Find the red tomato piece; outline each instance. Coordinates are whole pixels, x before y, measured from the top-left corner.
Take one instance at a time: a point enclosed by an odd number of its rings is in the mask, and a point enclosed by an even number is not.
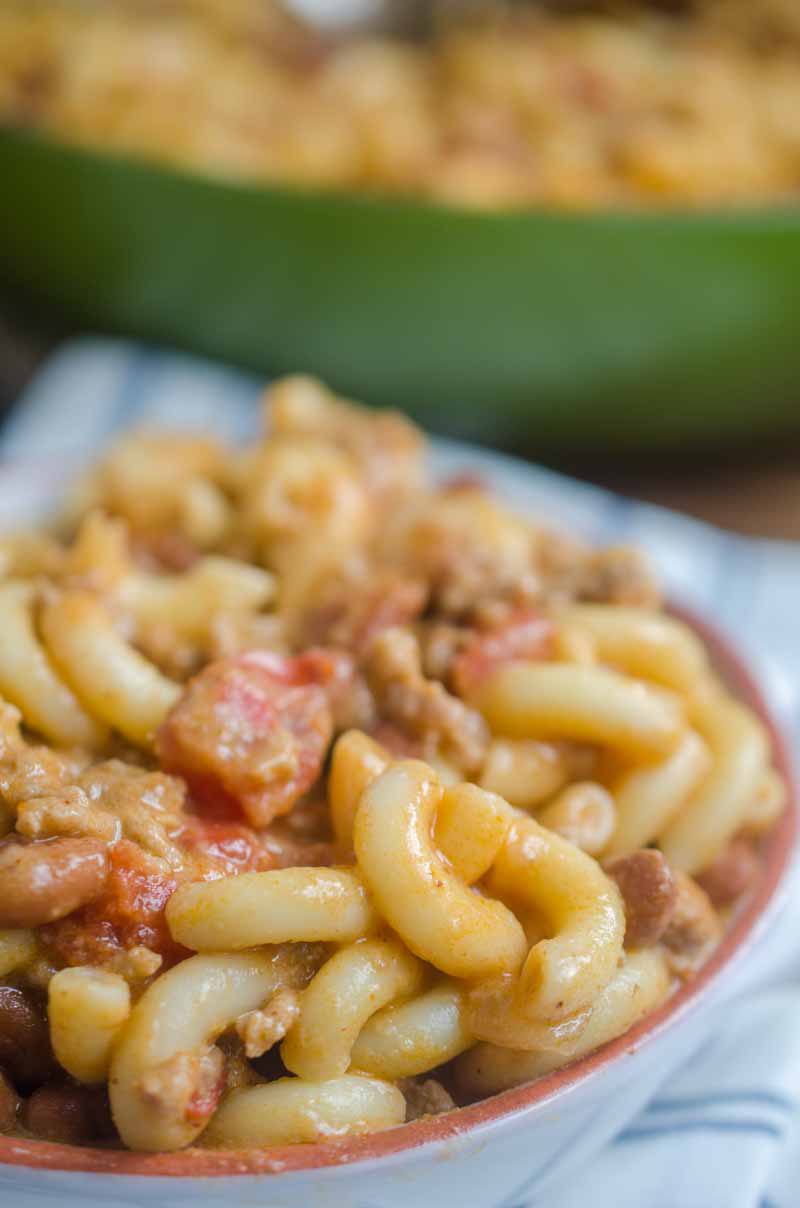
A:
[[[182,696],[157,732],[156,749],[163,768],[185,778],[196,801],[218,817],[231,817],[237,811],[257,828],[288,812],[319,776],[334,727],[327,686],[333,689],[341,678],[341,659],[335,652],[312,650],[292,658],[258,650],[211,663],[188,683]]]
[[[161,955],[165,969],[191,953],[173,940],[163,915],[166,903],[178,884],[188,880],[209,880],[250,871],[262,871],[275,867],[278,862],[275,854],[253,829],[242,823],[218,822],[189,816],[174,838],[187,852],[187,863],[173,875],[168,874],[135,843],[124,839],[109,848],[110,871],[105,889],[98,899],[61,920],[42,929],[42,938],[50,952],[66,965],[91,964],[101,966],[131,947],[144,946]]]
[[[66,965],[94,964],[102,966],[122,951],[137,946],[144,946],[161,955],[167,967],[190,953],[172,939],[164,919],[164,906],[178,884],[176,877],[163,873],[153,859],[148,857],[136,843],[123,839],[109,849],[110,869],[105,889],[97,899],[63,919],[41,929],[41,936],[48,949]]]
[[[465,647],[453,660],[451,674],[454,689],[463,697],[469,697],[485,678],[503,664],[514,661],[547,659],[552,653],[554,630],[552,622],[537,611],[530,609],[519,609],[498,626],[482,631],[477,631]]]
[[[211,879],[215,876],[230,876],[249,871],[265,871],[275,866],[276,860],[272,851],[267,848],[254,830],[243,823],[216,821],[190,816],[175,839],[180,845],[204,864],[208,862],[209,868],[203,875],[203,879]]]

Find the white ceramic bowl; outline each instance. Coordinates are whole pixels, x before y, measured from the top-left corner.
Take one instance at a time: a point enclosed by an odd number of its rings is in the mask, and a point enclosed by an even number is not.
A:
[[[203,1208],[428,1208],[511,1208],[552,1188],[625,1126],[674,1068],[702,1043],[713,1018],[712,1008],[733,980],[779,907],[799,829],[795,793],[790,792],[791,803],[767,843],[761,880],[735,919],[719,949],[698,975],[658,1010],[625,1035],[562,1071],[454,1112],[367,1137],[257,1151],[185,1151],[173,1154],[149,1155],[0,1137],[0,1202],[16,1208],[47,1208],[57,1202],[72,1208],[88,1203],[113,1208],[126,1204]],[[770,732],[776,764],[791,781],[788,753],[758,689],[738,657],[715,631],[686,612],[682,613],[706,641],[719,671],[735,692],[759,714]],[[34,513],[51,493],[59,473],[31,468],[7,474],[2,485],[30,501]]]

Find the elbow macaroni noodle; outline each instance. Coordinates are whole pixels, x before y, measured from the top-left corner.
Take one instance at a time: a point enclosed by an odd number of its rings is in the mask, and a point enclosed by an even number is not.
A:
[[[692,976],[722,933],[719,913],[742,893],[787,796],[760,722],[726,692],[693,630],[660,610],[650,579],[632,563],[564,544],[505,512],[470,483],[436,490],[421,485],[419,434],[402,418],[364,411],[299,377],[274,387],[277,434],[236,455],[192,437],[131,436],[76,495],[85,513],[69,538],[23,536],[0,545],[0,974],[0,1041],[6,1022],[3,992],[49,1003],[46,1022],[55,1059],[76,1096],[107,1085],[114,1125],[123,1145],[142,1150],[308,1143],[402,1124],[409,1080],[433,1076],[464,1102],[548,1073],[616,1038],[666,999],[679,979]],[[278,1044],[287,1076],[273,1077],[259,1057]]]
[[[503,845],[511,825],[512,815],[508,805],[498,797],[472,784],[464,783],[445,788],[438,806],[435,830],[435,842],[440,853],[444,855],[461,880],[469,886],[480,880],[488,873]]]
[[[577,1041],[570,1050],[569,1057],[574,1060],[620,1035],[663,1001],[669,990],[670,974],[664,957],[658,952],[643,950],[626,956],[611,981],[595,1002],[592,1012]],[[558,1069],[563,1063],[563,1054],[557,1049],[542,1049],[531,1051],[482,1042],[474,1046],[457,1064],[456,1077],[463,1089],[472,1097],[492,1094]]]
[[[445,979],[428,991],[401,1003],[389,1005],[371,1017],[362,1028],[351,1053],[353,1067],[383,1078],[396,1079],[419,1075],[441,1066],[471,1046],[475,1041],[466,1020],[466,991],[462,983]]]
[[[56,597],[45,604],[41,620],[43,633],[53,661],[86,709],[138,746],[149,746],[158,727],[180,695],[180,687],[167,678],[126,641],[113,627],[111,616],[103,604],[88,593],[73,590]]]
[[[62,969],[51,978],[49,985],[48,1011],[53,1049],[59,1062],[71,1076],[83,1083],[103,1083],[108,1075],[113,1044],[130,1013],[130,989],[128,983],[119,975],[92,968],[80,966]]]
[[[695,730],[687,729],[676,748],[664,759],[652,764],[630,768],[620,775],[612,786],[617,814],[617,825],[607,852],[609,857],[623,855],[645,846],[662,834],[670,820],[679,812],[707,773],[710,765],[709,749]]]
[[[516,819],[487,880],[487,891],[538,911],[553,935],[533,944],[517,977],[496,985],[489,981],[476,987],[470,994],[470,1024],[476,1036],[516,1047],[539,1047],[542,1030],[558,1025],[589,1008],[613,978],[622,949],[626,918],[617,888],[592,858],[530,818]]]
[[[617,809],[613,795],[600,784],[591,781],[574,783],[560,792],[539,812],[538,819],[541,824],[565,838],[590,855],[597,855],[606,849],[617,828]]]
[[[200,642],[207,638],[210,619],[220,614],[234,615],[260,609],[270,602],[274,595],[274,578],[267,571],[227,558],[207,556],[201,559],[184,575],[161,575],[131,572],[122,582],[119,593],[123,603],[139,624],[167,626],[180,637]]]
[[[213,882],[186,885],[175,892],[167,905],[167,920],[174,938],[187,947],[200,951],[216,951],[222,948],[238,950],[264,944],[291,941],[354,941],[375,929],[378,921],[360,877],[351,870],[327,868],[288,868],[280,870],[246,874]]]
[[[570,782],[570,771],[565,753],[554,744],[527,739],[509,739],[495,738],[491,743],[480,779],[481,786],[501,796],[512,805],[529,811],[546,803]]]
[[[102,746],[107,733],[104,725],[96,720],[86,711],[66,682],[60,678],[45,647],[37,635],[34,623],[35,590],[32,584],[23,582],[10,582],[0,586],[0,690],[6,699],[17,706],[30,726],[55,743],[61,745],[77,744],[92,747]]]
[[[481,688],[476,702],[493,728],[508,737],[524,738],[534,735],[549,738],[564,737],[618,748],[645,758],[664,754],[673,748],[681,734],[683,718],[678,700],[640,681],[633,680],[607,668],[572,664],[527,664],[520,662],[498,669]]]
[[[711,769],[688,804],[679,810],[660,836],[662,849],[674,868],[693,873],[707,867],[745,820],[747,811],[756,795],[759,782],[768,760],[768,743],[762,728],[749,712],[734,702],[712,695],[699,708],[696,722],[712,753]]]
[[[203,1138],[204,1143],[212,1147],[231,1148],[253,1147],[322,1141],[339,1136],[367,1133],[399,1125],[405,1121],[406,1105],[402,1093],[389,1082],[356,1074],[348,1074],[319,1083],[283,1077],[267,1084],[233,1091],[217,1113]]]
[[[397,999],[409,997],[420,988],[423,977],[423,966],[403,946],[392,941],[373,939],[349,945],[331,957],[301,995],[299,1017],[281,1047],[282,1060],[290,1071],[310,1081],[326,1080],[345,1074],[351,1063],[352,1047],[369,1018],[382,1007]]]
[[[172,1080],[166,1080],[163,1090],[158,1084],[148,1086],[147,1075],[166,1068],[180,1054],[205,1058],[218,1037],[241,1015],[260,1006],[274,991],[291,984],[296,975],[291,954],[267,951],[249,953],[223,953],[191,957],[156,979],[138,1002],[113,1051],[109,1079],[112,1112],[123,1141],[131,1147],[144,1150],[176,1149],[191,1143],[201,1131],[203,1121],[194,1119],[182,1103],[171,1102]]]
[[[708,673],[707,659],[701,643],[684,624],[668,617],[639,609],[620,607],[611,609],[602,605],[578,605],[566,610],[564,620],[578,631],[586,633],[592,640],[596,654],[602,661],[635,677],[653,681],[677,692],[692,693]]]
[[[517,970],[525,956],[525,942],[523,930],[511,911],[497,900],[477,895],[451,869],[433,843],[433,821],[444,792],[434,771],[421,762],[405,761],[392,766],[365,790],[356,814],[354,838],[357,860],[379,911],[414,953],[447,974],[468,979]]]
[[[353,730],[344,734],[337,740],[332,754],[328,788],[332,827],[338,844],[343,854],[352,855],[354,820],[361,796],[366,787],[389,767],[392,761],[388,751],[361,731]]]
[[[445,788],[436,815],[436,847],[467,884],[477,881],[488,871],[510,825],[510,812],[506,804],[496,795],[467,783]],[[343,851],[352,852],[355,814],[362,793],[393,762],[388,752],[361,732],[351,731],[340,737],[334,748],[328,785],[332,824],[338,842]],[[442,780],[441,773],[430,765]]]

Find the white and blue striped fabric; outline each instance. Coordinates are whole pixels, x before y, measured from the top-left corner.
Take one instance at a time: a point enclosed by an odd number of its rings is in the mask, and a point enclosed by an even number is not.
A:
[[[560,1194],[547,1196],[546,1208],[738,1208],[796,1208],[800,1203],[800,882],[783,915],[720,1010],[713,1038],[606,1150]],[[450,471],[457,466],[480,470],[519,506],[598,539],[634,541],[648,551],[672,594],[711,618],[732,637],[758,675],[798,752],[800,741],[800,545],[739,538],[678,515],[621,498],[567,478],[493,454],[438,442],[434,468]],[[189,357],[110,340],[84,340],[63,347],[34,380],[0,432],[0,456],[6,459],[88,459],[123,426],[157,423],[175,427],[206,427],[236,441],[254,431],[259,383],[241,373]],[[521,1187],[514,1208],[545,1207]]]

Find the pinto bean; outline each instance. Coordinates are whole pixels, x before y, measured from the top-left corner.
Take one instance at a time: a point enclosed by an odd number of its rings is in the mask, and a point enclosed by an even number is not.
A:
[[[8,1132],[15,1126],[20,1106],[20,1100],[11,1082],[0,1071],[0,1133]]]
[[[671,968],[679,977],[688,978],[700,967],[716,946],[722,936],[722,925],[707,893],[692,878],[681,872],[674,872],[678,897],[673,914],[662,938]]]
[[[112,1118],[108,1092],[106,1086],[99,1086],[90,1088],[86,1087],[82,1088],[88,1097],[94,1137],[98,1139],[109,1139],[114,1138],[118,1140],[118,1134]]]
[[[107,846],[103,841],[88,837],[52,839],[26,844],[12,840],[0,845],[0,928],[32,928],[60,919],[97,897],[104,887],[108,870]]]
[[[719,856],[697,877],[698,883],[706,892],[714,905],[718,907],[729,905],[741,896],[757,879],[761,870],[761,862],[753,844],[745,838],[733,838]]]
[[[625,945],[631,949],[653,945],[661,938],[675,911],[677,892],[675,878],[662,853],[654,849],[643,849],[613,860],[605,865],[605,871],[616,881],[624,901],[626,917]]]
[[[98,1136],[95,1096],[91,1089],[63,1084],[48,1084],[35,1091],[23,1105],[21,1119],[22,1126],[35,1136],[44,1140],[76,1145],[87,1144]]]
[[[30,994],[13,986],[0,985],[0,1066],[7,1070],[15,1084],[24,1088],[31,1088],[39,1085],[50,1076],[54,1063],[47,1024],[43,1012],[39,1010]]]

